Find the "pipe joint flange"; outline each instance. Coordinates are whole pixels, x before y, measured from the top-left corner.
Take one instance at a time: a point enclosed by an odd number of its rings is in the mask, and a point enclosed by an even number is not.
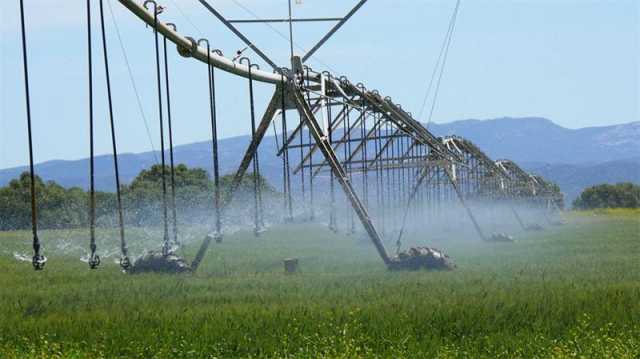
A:
[[[198,46],[197,42],[191,37],[186,36],[188,37],[184,37],[190,42],[190,47],[188,48],[177,45],[177,51],[180,56],[187,58],[193,57],[197,50]]]

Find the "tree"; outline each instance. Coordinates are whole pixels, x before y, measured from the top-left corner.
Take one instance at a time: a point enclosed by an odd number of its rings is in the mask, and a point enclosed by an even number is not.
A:
[[[39,176],[35,176],[35,183],[38,224],[41,228],[69,228],[87,225],[87,214],[88,196],[81,188],[66,189],[52,181],[44,182]],[[0,230],[14,230],[31,228],[31,205],[30,176],[28,172],[23,172],[18,178],[11,181],[8,186],[0,188]]]
[[[201,222],[213,214],[215,187],[207,172],[200,168],[189,168],[181,163],[175,169],[176,208],[183,220]],[[130,222],[135,225],[143,225],[158,224],[162,219],[163,204],[162,199],[162,166],[154,165],[149,170],[144,170],[132,181],[130,185],[123,188],[123,194],[127,217]],[[254,177],[248,173],[243,179],[240,184],[233,204],[243,206],[253,205],[247,200],[253,192]],[[220,178],[221,201],[227,199],[234,175],[225,175]],[[264,177],[259,177],[258,182],[264,198],[277,192],[267,182]],[[170,182],[171,178],[170,167],[165,167],[164,171],[167,189],[167,205],[171,206],[172,202]]]
[[[157,223],[161,217],[163,195],[162,182],[163,171],[161,165],[154,165],[150,169],[141,171],[139,175],[127,186],[123,187],[123,196],[127,217],[133,224],[142,225]],[[207,200],[210,195],[212,186],[206,171],[199,168],[190,169],[181,163],[175,169],[176,207],[180,210],[191,208],[203,209]],[[172,206],[171,177],[170,167],[165,166],[164,171],[166,186],[167,202],[168,206]]]
[[[23,172],[17,179],[11,180],[8,186],[0,189],[0,228],[4,230],[9,230],[27,228],[30,226],[31,211],[30,202],[30,178],[28,172]],[[44,187],[44,183],[40,178],[36,176],[36,193],[41,194]],[[43,207],[39,205],[39,210]]]
[[[615,185],[607,184],[603,184],[590,187],[584,190],[578,198],[573,203],[573,207],[577,209],[613,208],[640,208],[640,186],[630,183],[620,183]]]
[[[36,175],[35,184],[39,227],[45,229],[87,227],[89,220],[89,194],[80,188],[65,188],[52,181],[46,182]],[[121,186],[126,225],[158,225],[162,219],[162,166],[156,165],[142,172],[128,185]],[[213,214],[214,200],[214,185],[205,170],[200,168],[189,168],[181,163],[175,169],[176,208],[183,221],[200,222],[209,218]],[[31,209],[30,176],[28,172],[24,172],[5,187],[0,188],[0,230],[28,229],[31,225]],[[97,226],[110,226],[117,223],[116,194],[107,192],[96,192],[96,208]],[[247,200],[253,192],[254,176],[246,175],[240,184],[234,205],[241,207],[253,206],[252,201]],[[261,177],[258,180],[264,199],[278,194],[267,182],[265,178]],[[165,166],[164,171],[167,188],[167,203],[169,210],[172,206],[171,177],[170,168]],[[220,178],[220,190],[224,201],[229,191],[233,176],[227,175]]]

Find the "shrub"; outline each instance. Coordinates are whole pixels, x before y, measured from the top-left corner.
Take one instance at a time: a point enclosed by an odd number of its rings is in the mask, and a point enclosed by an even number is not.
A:
[[[620,183],[615,185],[607,184],[603,184],[590,187],[584,190],[578,198],[573,203],[573,207],[577,209],[615,208],[640,208],[640,186],[632,183]]]

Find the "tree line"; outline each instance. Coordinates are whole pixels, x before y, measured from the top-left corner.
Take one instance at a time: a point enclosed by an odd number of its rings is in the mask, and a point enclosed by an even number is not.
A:
[[[37,175],[35,180],[38,220],[39,227],[46,229],[61,229],[86,227],[89,221],[89,192],[77,187],[65,188],[53,181],[44,181]],[[142,171],[128,184],[121,187],[122,199],[126,224],[135,226],[154,225],[160,223],[163,203],[162,176],[162,166],[156,165]],[[175,169],[175,206],[183,219],[198,220],[198,216],[210,216],[214,207],[214,185],[207,172],[200,168],[189,168],[181,163]],[[31,210],[30,177],[27,171],[0,189],[0,230],[17,230],[31,228]],[[95,193],[96,201],[96,217],[98,226],[110,226],[116,223],[116,193],[99,191]],[[250,206],[249,197],[253,195],[254,176],[247,174],[239,186],[234,202]],[[274,188],[268,184],[264,177],[258,177],[258,183],[265,197],[278,195]],[[220,189],[224,200],[232,184],[233,175],[225,175],[220,178]],[[172,205],[169,167],[165,167],[168,205]]]
[[[86,227],[89,221],[89,193],[79,187],[65,188],[53,181],[44,181],[36,175],[35,181],[39,227],[46,229],[61,229]],[[162,222],[162,166],[155,165],[150,168],[142,171],[130,183],[121,187],[122,199],[126,225],[139,226],[156,225]],[[207,172],[200,168],[189,168],[181,163],[175,169],[175,205],[182,221],[199,222],[210,218],[214,207],[214,185]],[[17,230],[30,228],[31,222],[30,189],[30,177],[27,171],[0,189],[0,230]],[[585,189],[573,203],[574,209],[617,208],[640,208],[640,186],[632,183],[602,184]],[[113,226],[116,222],[116,194],[112,192],[98,192],[96,194],[96,217],[98,226]],[[240,184],[234,200],[234,205],[251,209],[253,204],[254,177],[248,173]],[[258,184],[266,199],[281,196],[263,177],[258,177]],[[233,179],[233,175],[225,175],[220,178],[220,188],[223,200],[227,196]],[[170,171],[169,167],[165,167],[168,205],[172,205],[171,187],[169,187]]]
[[[573,203],[573,208],[578,209],[615,208],[640,208],[640,185],[628,183],[610,184],[603,184],[590,187],[584,190],[580,195]]]

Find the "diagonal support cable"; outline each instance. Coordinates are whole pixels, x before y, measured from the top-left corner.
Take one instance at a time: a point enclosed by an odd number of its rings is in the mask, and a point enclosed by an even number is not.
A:
[[[275,70],[278,70],[279,68],[270,58],[259,49],[241,32],[232,24],[219,12],[205,0],[197,0],[208,10],[217,18],[230,30],[237,36],[250,48]]]
[[[358,4],[329,31],[316,45],[303,56],[302,61],[304,63],[327,41],[360,9],[368,0],[361,0]]]

